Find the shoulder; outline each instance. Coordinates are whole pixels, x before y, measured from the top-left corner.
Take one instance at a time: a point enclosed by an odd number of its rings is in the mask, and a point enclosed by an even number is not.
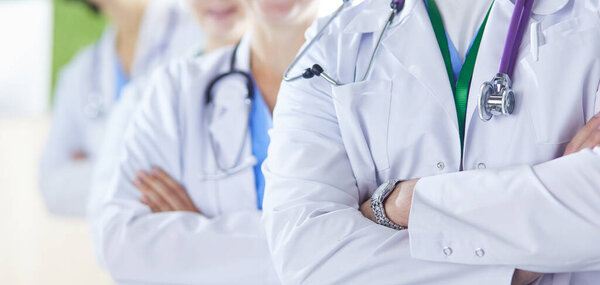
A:
[[[211,53],[197,57],[188,57],[175,60],[154,70],[149,77],[135,84],[135,92],[141,94],[145,97],[151,97],[151,99],[143,98],[143,100],[155,101],[159,105],[169,105],[174,108],[185,109],[190,106],[198,106],[197,102],[203,99],[204,95],[204,91],[211,81],[220,74],[228,71],[233,50],[233,47],[226,47]]]
[[[383,7],[389,8],[389,3],[385,0],[365,0],[359,4],[349,7],[344,8],[340,13],[323,32],[323,37],[336,37],[343,33],[350,24],[357,21],[357,16],[361,15],[362,13],[367,12]],[[320,18],[307,30],[306,35],[307,38],[312,38],[327,25],[331,18],[335,14],[331,14],[324,17]]]
[[[159,81],[166,78],[171,81],[173,86],[180,90],[197,89],[203,85],[208,85],[208,82],[218,75],[228,71],[234,47],[230,46],[215,51],[211,53],[199,56],[182,58],[173,61],[161,68],[153,75],[154,79]]]
[[[92,88],[91,75],[97,73],[93,70],[94,58],[98,44],[94,44],[85,47],[75,54],[67,64],[61,68],[58,74],[54,91],[55,109],[58,104],[64,104],[76,106],[76,102],[82,98],[81,94],[87,94]]]
[[[64,67],[60,70],[58,78],[58,83],[65,82],[71,83],[76,82],[80,85],[90,81],[90,74],[97,72],[91,69],[95,68],[95,65],[101,65],[104,56],[108,53],[113,51],[108,51],[108,49],[114,49],[113,43],[114,35],[114,29],[108,26],[104,31],[101,37],[94,43],[86,46],[79,50]]]
[[[82,79],[88,77],[91,72],[95,50],[97,48],[97,44],[94,44],[87,46],[75,54],[69,62],[65,66],[61,68],[58,79],[60,81],[74,81],[81,82]]]

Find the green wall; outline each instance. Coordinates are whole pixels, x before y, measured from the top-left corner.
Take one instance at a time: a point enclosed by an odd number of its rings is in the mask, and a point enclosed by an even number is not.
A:
[[[103,16],[97,15],[80,2],[67,0],[53,0],[54,8],[54,23],[53,46],[52,84],[54,86],[57,74],[62,66],[69,62],[78,50],[87,45],[95,42],[101,34],[104,28],[106,20]]]

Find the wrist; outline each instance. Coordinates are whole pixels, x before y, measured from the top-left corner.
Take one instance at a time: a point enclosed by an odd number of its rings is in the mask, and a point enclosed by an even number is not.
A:
[[[397,185],[395,190],[385,202],[384,204],[386,213],[388,213],[388,218],[395,223],[403,227],[408,227],[412,203],[412,199],[415,187],[418,180],[412,180],[408,181],[404,181]]]
[[[401,219],[401,215],[398,207],[396,207],[396,202],[399,198],[400,188],[401,182],[385,201],[384,204],[384,208],[387,215],[390,220],[396,224],[405,227],[407,227],[407,223]]]
[[[389,213],[386,213],[385,205],[390,195],[394,194],[396,187],[400,181],[395,179],[392,179],[381,185],[376,189],[371,198],[370,202],[372,211],[375,218],[375,222],[381,225],[397,230],[404,230],[405,228],[393,222],[388,217]]]

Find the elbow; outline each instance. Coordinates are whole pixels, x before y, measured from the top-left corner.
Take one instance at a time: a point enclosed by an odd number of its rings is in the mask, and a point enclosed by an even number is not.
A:
[[[287,219],[282,219],[281,214],[275,214],[270,211],[263,211],[262,223],[266,231],[267,241],[275,270],[282,283],[289,284],[303,284],[310,277],[313,270],[308,270],[311,266],[304,255],[305,250],[301,251],[303,247],[301,243],[302,239],[297,240],[297,229],[293,222]]]
[[[46,181],[48,180],[40,182],[40,187],[43,203],[47,212],[52,215],[66,217],[83,218],[86,214],[86,189],[82,189],[80,195],[71,195],[67,192],[61,191],[61,187],[52,181]]]
[[[94,234],[98,236],[97,244],[98,250],[104,265],[114,280],[118,280],[122,278],[126,277],[122,271],[126,269],[126,265],[130,262],[127,258],[128,246],[126,242],[125,235],[127,232],[127,221],[118,212],[113,212],[113,215],[107,216],[106,213],[99,223],[97,230]]]
[[[39,187],[46,210],[51,214],[59,216],[82,218],[86,216],[86,209],[89,192],[90,181],[89,168],[91,167],[86,164],[79,164],[75,165],[65,165],[55,166],[54,168],[42,167],[39,174]]]

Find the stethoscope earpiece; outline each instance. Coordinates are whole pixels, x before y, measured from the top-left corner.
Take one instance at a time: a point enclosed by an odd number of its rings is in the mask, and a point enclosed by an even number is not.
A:
[[[283,80],[286,82],[290,82],[302,79],[311,79],[316,76],[324,79],[332,85],[337,87],[345,85],[326,73],[321,65],[315,64],[311,67],[304,70],[302,74],[294,76],[291,75],[291,71],[299,64],[301,59],[305,56],[307,52],[326,32],[329,27],[345,8],[349,7],[351,0],[344,0],[342,5],[330,16],[328,20],[312,39],[302,48],[296,57],[284,73]],[[384,27],[380,33],[376,46],[373,51],[371,57],[370,62],[362,80],[366,79],[372,69],[375,56],[383,39],[383,36],[385,32],[390,26],[396,17],[404,7],[405,0],[391,0],[390,5],[392,10]]]

